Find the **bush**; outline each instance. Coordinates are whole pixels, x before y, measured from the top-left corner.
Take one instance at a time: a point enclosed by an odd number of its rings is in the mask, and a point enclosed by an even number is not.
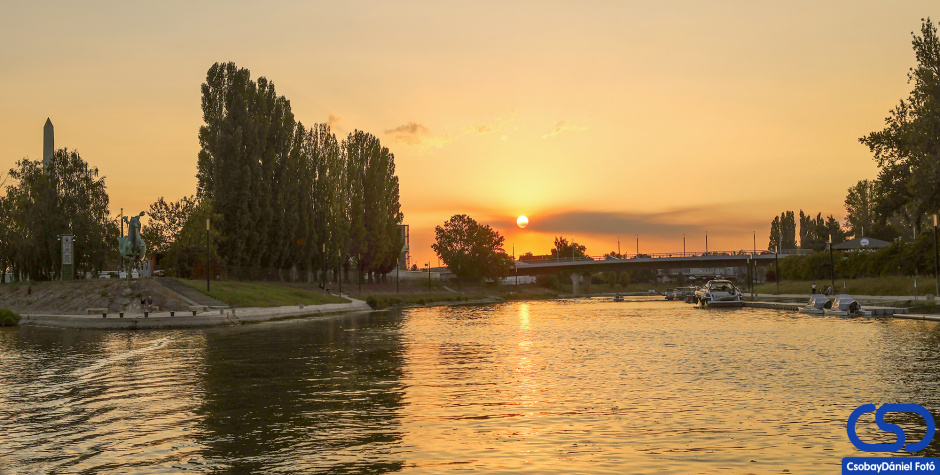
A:
[[[536,283],[540,286],[550,290],[560,290],[560,281],[558,276],[554,274],[547,275],[540,275],[536,277]]]
[[[20,316],[16,313],[8,309],[4,308],[0,308],[0,327],[5,326],[16,326],[20,320]]]

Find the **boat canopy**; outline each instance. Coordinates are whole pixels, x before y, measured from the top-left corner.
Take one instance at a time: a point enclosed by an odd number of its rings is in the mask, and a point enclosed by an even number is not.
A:
[[[807,304],[808,307],[812,307],[818,309],[823,309],[828,301],[828,296],[821,294],[812,294]]]
[[[734,284],[732,282],[725,280],[716,280],[708,282],[707,286],[709,291],[714,292],[724,292],[733,293],[735,288]]]
[[[837,309],[841,311],[849,311],[852,303],[856,302],[853,296],[849,294],[840,294],[835,297],[832,307],[833,309]],[[857,303],[856,304],[857,307],[861,307]]]

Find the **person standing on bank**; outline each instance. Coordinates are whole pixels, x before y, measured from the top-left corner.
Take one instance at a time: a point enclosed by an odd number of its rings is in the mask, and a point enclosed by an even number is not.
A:
[[[811,288],[812,292],[812,294],[816,294],[817,292],[817,287],[815,283],[813,283]]]

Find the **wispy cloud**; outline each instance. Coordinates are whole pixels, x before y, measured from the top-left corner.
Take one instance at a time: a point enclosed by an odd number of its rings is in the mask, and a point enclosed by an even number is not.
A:
[[[578,126],[570,124],[566,121],[562,120],[564,121],[559,121],[551,132],[542,136],[543,139],[548,138],[553,138],[566,131],[579,131],[588,130],[588,127],[584,126]]]
[[[434,136],[426,126],[415,122],[408,122],[406,124],[384,131],[393,141],[410,145],[440,148],[451,140],[449,134],[445,134],[441,136]]]
[[[509,127],[515,119],[516,114],[514,110],[508,117],[497,117],[487,122],[481,123],[475,123],[470,125],[465,128],[465,133],[470,134],[488,135],[492,133],[501,131]],[[504,133],[500,138],[507,137]]]
[[[329,113],[327,124],[331,130],[338,133],[343,131],[343,127],[340,124],[342,117],[333,113]]]
[[[726,234],[739,234],[748,237],[756,226],[766,227],[765,224],[744,220],[735,214],[734,209],[712,205],[708,207],[693,207],[650,213],[618,212],[574,210],[544,215],[530,216],[530,224],[526,230],[554,234],[583,234],[611,236],[637,234],[646,236],[673,237],[685,234],[704,234],[709,229]],[[509,228],[515,225],[515,218],[506,217],[497,224]],[[721,226],[716,228],[713,219],[720,216]]]

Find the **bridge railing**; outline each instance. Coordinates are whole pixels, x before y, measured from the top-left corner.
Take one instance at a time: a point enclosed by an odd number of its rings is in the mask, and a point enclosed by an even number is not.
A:
[[[775,252],[766,250],[737,250],[733,251],[682,252],[675,253],[627,254],[623,254],[619,256],[613,255],[589,256],[554,257],[537,257],[521,259],[516,261],[531,264],[571,262],[577,262],[629,260],[640,258],[674,258],[689,257],[755,255],[771,255]],[[801,249],[784,249],[778,254],[782,256],[810,254],[814,251]]]

